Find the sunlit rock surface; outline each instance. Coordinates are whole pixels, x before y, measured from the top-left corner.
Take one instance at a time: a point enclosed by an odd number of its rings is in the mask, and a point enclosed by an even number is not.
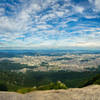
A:
[[[37,91],[25,94],[21,94],[12,92],[0,92],[0,100],[100,100],[100,86],[98,85],[94,85],[90,86],[82,88],[73,88],[65,90],[55,90],[41,91]]]

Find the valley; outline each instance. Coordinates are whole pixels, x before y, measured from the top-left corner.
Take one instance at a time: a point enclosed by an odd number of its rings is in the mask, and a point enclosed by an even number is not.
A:
[[[70,53],[65,52],[61,54],[60,52],[60,55],[58,51],[55,56],[55,53],[46,53],[42,51],[44,53],[41,53],[41,52],[37,54],[37,52],[34,56],[34,54],[31,54],[31,56],[26,54],[19,54],[22,56],[6,57],[1,57],[0,60],[1,62],[5,60],[7,60],[13,63],[18,63],[24,65],[30,66],[31,67],[32,65],[32,68],[30,69],[26,67],[21,69],[20,71],[22,72],[26,72],[27,70],[38,71],[62,71],[60,70],[67,71],[85,71],[94,70],[99,69],[100,63],[100,54],[90,53],[91,54],[87,53],[82,53],[76,52],[78,53],[74,53],[68,52]]]

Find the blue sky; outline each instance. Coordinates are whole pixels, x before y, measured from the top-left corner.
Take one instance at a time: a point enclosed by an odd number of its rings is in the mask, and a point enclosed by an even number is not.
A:
[[[42,48],[49,49],[59,49],[80,48],[86,48],[93,49],[100,48],[100,0],[0,0],[0,48],[6,49],[10,48],[11,49],[44,49]]]

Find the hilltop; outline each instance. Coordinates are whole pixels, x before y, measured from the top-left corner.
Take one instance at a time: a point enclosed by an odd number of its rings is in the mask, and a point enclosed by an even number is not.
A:
[[[21,94],[13,92],[0,92],[0,100],[100,100],[100,85],[90,85],[92,86],[88,86],[83,88],[72,88],[65,90],[52,90],[40,91],[36,91],[24,94]]]

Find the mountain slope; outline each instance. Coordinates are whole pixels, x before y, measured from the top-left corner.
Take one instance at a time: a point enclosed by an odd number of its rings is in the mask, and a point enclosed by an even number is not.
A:
[[[87,87],[81,88],[73,88],[65,90],[53,90],[41,91],[37,91],[25,94],[21,94],[13,92],[0,92],[0,100],[100,100],[100,86],[98,85],[92,85]]]
[[[92,78],[87,80],[82,83],[79,87],[83,87],[91,85],[95,84],[93,85],[97,84],[100,85],[100,74],[98,74],[94,77],[92,77]]]

